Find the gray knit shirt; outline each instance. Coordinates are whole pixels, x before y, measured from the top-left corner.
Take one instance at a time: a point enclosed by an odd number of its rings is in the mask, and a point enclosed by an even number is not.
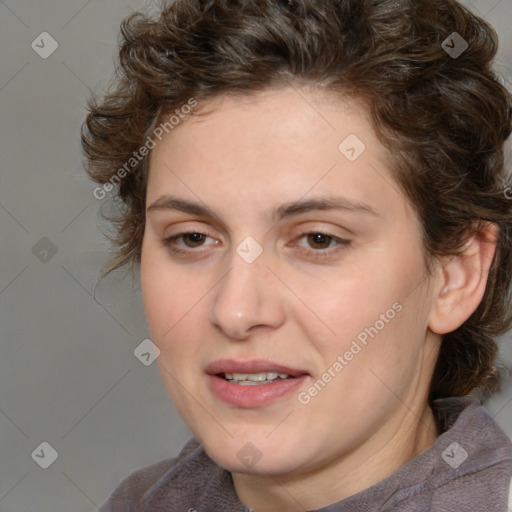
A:
[[[429,512],[512,512],[510,493],[512,474],[512,443],[476,399],[469,397],[436,400],[433,409],[441,434],[434,444],[387,478],[367,489],[341,501],[322,508],[317,512]],[[178,457],[161,461],[132,473],[120,483],[106,503],[100,508],[100,512],[252,512],[237,497],[230,473],[213,462],[196,440],[192,439],[184,447]]]

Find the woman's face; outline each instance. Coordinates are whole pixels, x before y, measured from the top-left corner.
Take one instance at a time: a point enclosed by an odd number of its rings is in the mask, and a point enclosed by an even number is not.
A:
[[[428,387],[439,341],[428,329],[432,296],[421,250],[419,221],[391,175],[386,153],[359,103],[308,90],[288,88],[247,98],[221,97],[209,102],[207,115],[189,118],[164,137],[152,152],[147,193],[147,216],[142,251],[141,274],[144,305],[152,340],[161,351],[157,364],[170,397],[193,433],[214,460],[235,473],[287,475],[327,468],[346,458],[366,460],[387,445],[404,426],[410,425],[426,411]]]

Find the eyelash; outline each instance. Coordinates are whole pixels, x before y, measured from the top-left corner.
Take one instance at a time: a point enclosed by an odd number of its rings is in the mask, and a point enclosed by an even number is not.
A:
[[[321,250],[308,249],[304,250],[307,256],[316,259],[329,257],[345,249],[350,245],[351,241],[337,237],[329,233],[322,230],[314,230],[312,231],[306,231],[299,234],[298,239],[299,240],[309,235],[322,235],[331,239],[330,242],[337,242],[337,244],[334,248],[320,249]],[[193,248],[186,249],[180,248],[174,245],[177,240],[187,235],[198,234],[208,237],[213,238],[210,234],[197,231],[190,231],[186,232],[182,232],[164,239],[163,244],[172,254],[189,254],[192,252],[200,252]]]

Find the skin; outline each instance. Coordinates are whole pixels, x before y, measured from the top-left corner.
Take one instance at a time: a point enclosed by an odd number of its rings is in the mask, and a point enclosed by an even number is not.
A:
[[[494,248],[478,235],[469,241],[465,257],[444,259],[428,275],[420,240],[420,225],[414,210],[392,177],[387,150],[379,142],[363,106],[353,100],[310,89],[285,88],[241,98],[222,96],[206,103],[205,115],[191,117],[167,135],[151,154],[147,199],[148,210],[142,249],[141,277],[144,306],[152,339],[162,352],[157,360],[166,389],[185,422],[213,460],[231,472],[240,501],[261,512],[311,510],[342,500],[384,479],[432,444],[438,435],[427,398],[430,381],[443,333],[451,331],[468,318],[481,299]],[[232,406],[218,399],[209,389],[204,367],[221,357],[240,360],[267,359],[310,373],[301,389],[262,407],[250,408]],[[307,391],[350,347],[353,340],[398,301],[402,309],[306,406],[298,401],[298,393]],[[370,206],[376,214],[355,210],[314,210],[272,221],[269,213],[283,203],[336,195]],[[165,195],[196,202],[214,211],[217,219],[153,205]],[[367,149],[352,163],[337,148],[349,134],[356,134]],[[235,250],[250,235],[264,251],[253,263],[247,263]],[[249,442],[262,457],[251,468],[236,455]],[[208,235],[202,238],[177,237],[172,244],[186,252],[174,254],[163,240],[189,231]],[[332,235],[322,244],[304,234],[319,231]]]

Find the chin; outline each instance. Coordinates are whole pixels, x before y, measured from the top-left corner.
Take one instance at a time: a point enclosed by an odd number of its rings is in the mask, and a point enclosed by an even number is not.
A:
[[[236,473],[266,476],[277,476],[289,474],[294,471],[296,467],[306,462],[296,460],[297,452],[296,448],[289,453],[273,446],[269,446],[268,440],[262,439],[262,442],[255,441],[243,440],[233,441],[224,445],[220,445],[214,440],[210,443],[203,444],[207,453],[218,465],[231,472]],[[283,448],[283,443],[280,441],[279,445]]]

